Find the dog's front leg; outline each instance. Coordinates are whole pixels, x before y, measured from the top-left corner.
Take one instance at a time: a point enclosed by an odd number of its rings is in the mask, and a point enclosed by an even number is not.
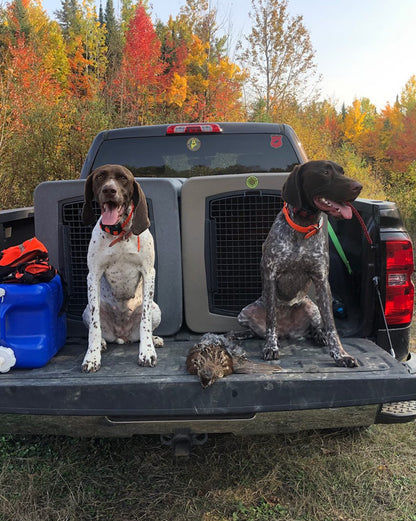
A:
[[[88,304],[89,308],[88,341],[88,348],[82,364],[82,371],[88,373],[98,371],[101,366],[101,356],[102,338],[100,318],[100,305],[101,273],[90,271],[87,277]]]
[[[277,289],[277,282],[275,278],[272,274],[263,275],[263,293],[262,297],[266,311],[266,325],[265,344],[263,350],[263,358],[266,360],[275,360],[279,359],[279,349],[280,347],[278,339],[277,314],[277,302],[278,298]]]
[[[139,365],[152,367],[156,365],[157,361],[157,357],[154,345],[152,333],[153,298],[154,296],[155,271],[153,267],[142,273],[143,279],[143,298],[142,313],[140,325],[140,340],[138,361]]]
[[[317,303],[322,319],[324,330],[324,334],[326,338],[326,342],[330,350],[330,354],[338,366],[347,367],[356,367],[359,365],[356,359],[347,353],[343,348],[337,332],[333,316],[332,305],[332,295],[329,283],[327,278],[325,275],[314,281],[315,285]]]

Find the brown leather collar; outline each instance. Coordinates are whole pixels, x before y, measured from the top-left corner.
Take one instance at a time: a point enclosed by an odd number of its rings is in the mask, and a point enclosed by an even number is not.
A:
[[[319,223],[307,226],[301,226],[295,223],[290,217],[288,207],[288,205],[285,201],[282,211],[289,226],[294,229],[294,230],[304,234],[304,239],[308,239],[317,233],[321,229],[323,225],[323,220],[321,216]]]

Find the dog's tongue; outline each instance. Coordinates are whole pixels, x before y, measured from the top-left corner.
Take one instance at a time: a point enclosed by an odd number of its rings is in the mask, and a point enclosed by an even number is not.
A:
[[[347,219],[351,219],[352,217],[352,210],[351,206],[347,204],[342,204],[344,205],[338,205],[338,208],[341,213],[342,218]]]
[[[106,204],[101,214],[102,218],[101,222],[102,222],[103,225],[110,226],[114,225],[118,222],[119,218],[119,209],[116,207],[110,207]]]
[[[352,212],[351,204],[347,202],[345,203],[341,203],[330,200],[324,197],[317,197],[313,199],[317,208],[327,213],[328,214],[338,218],[351,219],[353,211]]]

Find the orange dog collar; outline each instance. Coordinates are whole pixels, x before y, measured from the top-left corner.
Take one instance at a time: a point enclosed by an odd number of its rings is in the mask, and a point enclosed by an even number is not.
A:
[[[310,225],[305,227],[297,224],[290,218],[288,207],[288,205],[285,201],[282,211],[289,226],[296,231],[305,234],[304,239],[308,239],[317,233],[321,229],[323,225],[323,221],[322,216],[318,224]]]

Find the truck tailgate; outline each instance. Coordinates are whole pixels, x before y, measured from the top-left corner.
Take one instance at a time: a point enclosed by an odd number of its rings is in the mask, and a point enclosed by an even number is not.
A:
[[[407,365],[397,361],[369,340],[358,338],[343,339],[343,344],[349,353],[358,359],[360,367],[352,369],[336,367],[326,350],[302,341],[283,343],[279,364],[283,370],[272,374],[234,374],[218,381],[206,390],[202,388],[197,377],[186,373],[185,361],[188,350],[197,340],[166,340],[164,348],[158,350],[158,365],[153,368],[139,367],[136,362],[137,347],[112,345],[104,352],[100,372],[85,375],[80,369],[86,346],[86,339],[70,341],[44,368],[28,370],[13,370],[0,376],[0,413],[59,415],[125,416],[147,419],[157,418],[198,417],[209,415],[229,416],[265,412],[329,408],[378,404],[416,399],[416,378]],[[260,362],[261,343],[258,339],[244,342],[245,351],[251,360]]]

